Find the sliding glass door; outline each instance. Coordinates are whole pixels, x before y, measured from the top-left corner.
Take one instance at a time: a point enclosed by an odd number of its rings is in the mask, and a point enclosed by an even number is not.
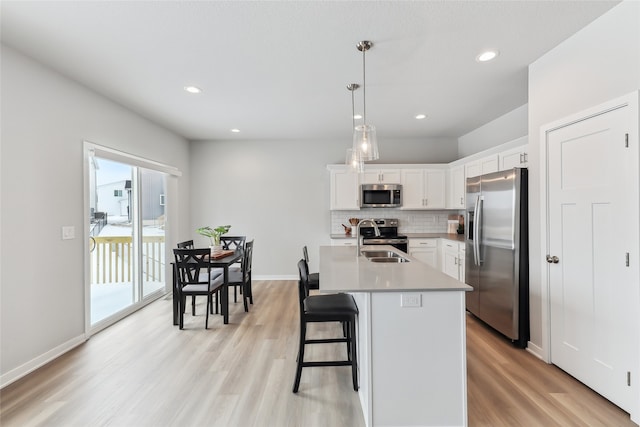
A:
[[[113,153],[107,159],[90,153],[88,172],[89,249],[88,264],[90,286],[88,303],[91,328],[111,323],[142,306],[145,300],[164,294],[166,278],[165,274],[166,174],[127,162],[126,155],[115,161]]]

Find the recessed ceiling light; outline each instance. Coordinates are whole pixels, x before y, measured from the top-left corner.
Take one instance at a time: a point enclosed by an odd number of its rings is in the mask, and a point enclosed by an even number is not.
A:
[[[424,119],[427,117],[425,114],[419,114],[414,117],[419,120]]]
[[[188,92],[193,94],[197,94],[202,92],[203,91],[199,88],[195,86],[185,86],[183,89]]]
[[[355,116],[354,114],[354,119],[362,119],[362,115],[358,114],[356,114]]]
[[[499,52],[497,51],[486,51],[476,56],[476,61],[481,62],[486,62],[492,60],[498,56]]]
[[[234,128],[230,130],[231,132],[235,133],[239,133],[240,131],[239,129],[235,128]]]

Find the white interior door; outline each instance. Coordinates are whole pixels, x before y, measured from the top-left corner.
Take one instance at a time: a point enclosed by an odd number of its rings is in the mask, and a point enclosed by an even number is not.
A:
[[[628,385],[628,373],[637,370],[638,338],[639,328],[637,323],[638,291],[637,268],[627,267],[628,256],[637,257],[638,234],[633,232],[637,227],[625,228],[625,224],[639,219],[632,216],[638,211],[632,203],[638,193],[638,142],[625,143],[634,119],[628,105],[547,132],[548,198],[548,260],[550,315],[551,361],[630,413],[634,404],[632,387]]]

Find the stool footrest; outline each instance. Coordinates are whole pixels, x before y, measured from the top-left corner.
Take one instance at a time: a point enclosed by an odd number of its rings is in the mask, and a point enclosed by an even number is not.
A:
[[[350,340],[346,338],[329,338],[325,339],[311,339],[305,340],[305,344],[310,344],[329,343],[342,343],[349,342]]]
[[[311,362],[303,362],[302,365],[304,367],[316,367],[337,366],[349,366],[353,365],[353,361],[313,361]]]

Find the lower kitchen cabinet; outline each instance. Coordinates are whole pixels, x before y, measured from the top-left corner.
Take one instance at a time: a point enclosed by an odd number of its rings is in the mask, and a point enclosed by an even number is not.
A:
[[[408,251],[410,255],[432,267],[438,268],[438,239],[434,238],[411,238],[409,240]]]
[[[464,282],[465,266],[465,244],[459,242],[443,239],[441,240],[442,250],[442,271],[446,274],[460,281]]]

